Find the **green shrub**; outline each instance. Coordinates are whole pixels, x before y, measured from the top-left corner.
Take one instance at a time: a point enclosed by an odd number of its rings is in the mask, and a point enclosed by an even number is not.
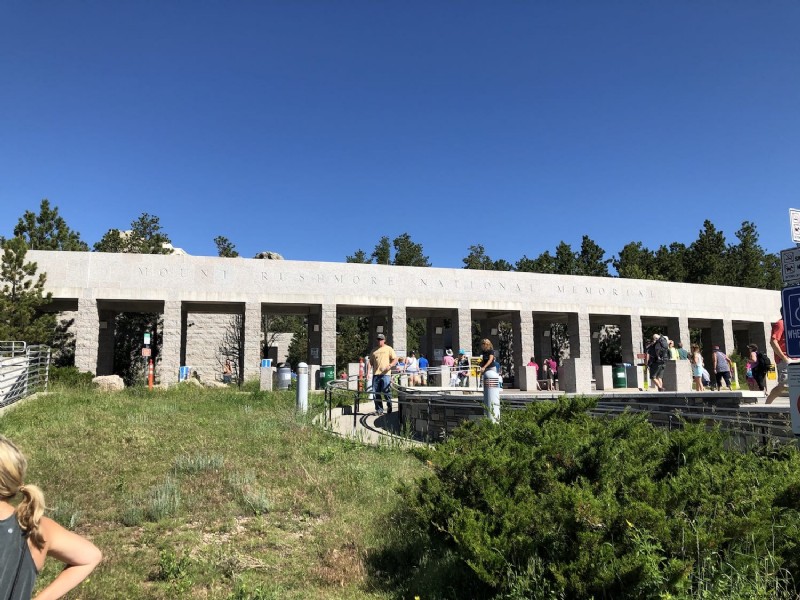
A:
[[[91,386],[94,375],[89,372],[80,372],[75,366],[66,366],[62,367],[50,367],[49,379],[50,383],[59,385],[64,387],[75,388],[87,388]]]
[[[523,411],[508,411],[497,426],[486,421],[466,424],[436,450],[425,453],[432,472],[403,494],[416,527],[426,538],[423,546],[455,551],[477,586],[486,586],[486,595],[498,597],[635,598],[696,597],[711,589],[727,589],[714,578],[736,581],[739,587],[758,580],[758,586],[773,585],[752,574],[774,577],[781,568],[797,577],[800,567],[797,549],[800,544],[800,457],[794,447],[749,454],[726,449],[723,433],[693,425],[671,432],[653,428],[643,415],[625,414],[617,418],[594,418],[587,413],[594,401],[580,399],[535,404]],[[764,569],[763,562],[768,555],[776,568]]]

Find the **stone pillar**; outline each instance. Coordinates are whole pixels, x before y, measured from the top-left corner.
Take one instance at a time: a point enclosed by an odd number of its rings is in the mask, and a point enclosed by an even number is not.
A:
[[[308,365],[321,365],[321,354],[322,338],[321,315],[318,313],[310,313],[307,318],[308,352],[307,359]],[[313,380],[311,376],[311,369],[309,372],[309,378]]]
[[[643,332],[641,319],[640,315],[621,316],[619,329],[621,340],[621,350],[623,362],[635,365],[637,361],[636,354],[643,353]]]
[[[662,381],[666,391],[685,392],[691,391],[692,386],[691,363],[687,360],[669,360],[666,364]]]
[[[391,312],[391,337],[387,336],[387,342],[391,339],[391,344],[395,351],[400,350],[405,357],[410,349],[407,346],[407,327],[406,310],[404,306],[393,306]]]
[[[593,372],[597,372],[596,368],[601,365],[600,348],[600,335],[603,324],[590,318],[589,324],[591,339],[590,348],[591,346],[591,359],[593,367]],[[597,379],[596,374],[594,379]]]
[[[523,366],[517,371],[516,380],[516,384],[520,391],[534,391],[538,390],[538,384],[537,380],[538,376],[538,370],[534,367]]]
[[[97,374],[98,364],[99,336],[99,317],[96,299],[88,298],[78,298],[78,309],[75,319],[75,334],[76,338],[75,365],[79,371]]]
[[[751,323],[749,326],[749,343],[756,344],[761,352],[767,352],[772,358],[773,354],[769,342],[771,335],[771,324],[767,323]],[[746,352],[746,348],[742,350]]]
[[[545,358],[549,358],[552,353],[551,328],[549,322],[538,320],[534,320],[534,346],[537,353],[535,355],[540,368]]]
[[[570,345],[570,358],[588,358],[591,365],[591,340],[590,321],[588,313],[583,312],[579,313],[569,313],[567,325]]]
[[[259,378],[260,374],[260,366],[262,354],[261,347],[262,307],[260,302],[249,302],[245,304],[243,324],[243,364],[240,371],[243,375],[243,381]]]
[[[592,393],[591,387],[592,371],[592,366],[590,358],[579,358],[573,358],[565,359],[559,369],[558,374],[560,390],[570,393],[588,394]]]
[[[682,343],[684,349],[690,352],[691,343],[688,319],[685,315],[678,317],[672,317],[667,319],[667,337],[674,342],[677,349],[679,341]]]
[[[457,309],[453,323],[452,342],[454,350],[454,354],[458,352],[462,348],[466,350],[471,354],[473,350],[472,341],[472,317],[470,308],[462,308]]]
[[[98,310],[99,320],[99,339],[97,365],[97,375],[111,375],[114,371],[115,324],[116,312],[109,310]]]
[[[733,334],[732,321],[729,319],[724,319],[720,320],[711,320],[711,335],[712,347],[716,345],[720,346],[720,350],[726,354],[730,354],[733,350],[734,346],[733,339]]]
[[[182,303],[178,301],[164,301],[162,344],[160,356],[160,366],[157,378],[161,384],[171,385],[179,382],[179,374],[182,333],[181,329],[182,321]]]
[[[514,371],[516,386],[521,389],[521,384],[520,377],[531,356],[534,356],[533,327],[532,312],[529,310],[524,310],[512,315]]]
[[[321,344],[320,365],[336,365],[336,336],[337,314],[335,304],[325,304],[321,306]],[[374,330],[370,332],[370,343],[373,344],[375,335]]]

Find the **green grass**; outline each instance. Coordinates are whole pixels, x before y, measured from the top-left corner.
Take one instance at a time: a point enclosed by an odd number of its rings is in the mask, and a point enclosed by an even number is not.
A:
[[[0,430],[21,447],[29,459],[28,481],[43,487],[53,518],[93,540],[103,551],[106,559],[90,579],[69,597],[86,599],[195,598],[228,600],[392,598],[372,584],[364,558],[380,544],[398,502],[397,487],[408,483],[426,467],[399,447],[369,447],[330,435],[294,413],[294,394],[205,390],[184,386],[166,391],[129,390],[112,395],[85,390],[58,390],[27,402],[0,417]],[[51,580],[59,570],[58,562],[51,560],[40,578],[40,586]],[[312,398],[317,411],[322,399]]]

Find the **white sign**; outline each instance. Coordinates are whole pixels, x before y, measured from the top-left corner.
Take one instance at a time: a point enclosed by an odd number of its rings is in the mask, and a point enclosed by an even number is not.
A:
[[[149,333],[145,333],[144,336],[144,345],[149,345],[151,341],[151,334]]]
[[[781,260],[782,278],[784,283],[795,283],[800,282],[800,248],[791,248],[781,251]]]
[[[800,243],[800,210],[796,209],[790,209],[790,219],[791,225],[792,241],[796,243]]]
[[[800,363],[795,362],[787,364],[788,370],[789,401],[792,429],[796,437],[800,435]]]

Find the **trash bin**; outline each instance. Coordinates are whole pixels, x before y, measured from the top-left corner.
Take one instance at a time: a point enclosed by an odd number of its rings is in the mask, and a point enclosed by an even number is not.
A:
[[[190,373],[190,367],[188,366],[180,366],[179,369],[179,381],[186,381],[189,379]]]
[[[335,372],[336,368],[335,365],[321,365],[320,370],[320,387],[324,389],[327,384],[335,379]]]
[[[612,374],[613,388],[627,388],[627,373],[625,364],[615,364],[612,368]]]
[[[277,390],[287,390],[289,389],[292,377],[291,367],[290,367],[289,363],[284,363],[278,368],[277,375]]]

